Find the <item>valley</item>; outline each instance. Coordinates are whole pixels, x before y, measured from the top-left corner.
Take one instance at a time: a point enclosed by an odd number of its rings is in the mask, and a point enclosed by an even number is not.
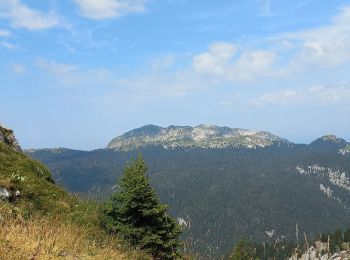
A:
[[[271,142],[269,146],[257,146],[253,148],[243,144],[215,148],[208,146],[183,144],[183,139],[189,139],[187,134],[177,136],[171,140],[172,146],[166,139],[167,146],[153,141],[154,131],[144,127],[120,137],[119,142],[135,148],[128,149],[112,147],[90,151],[71,150],[62,148],[31,150],[26,151],[28,155],[43,162],[50,168],[56,181],[71,192],[101,200],[110,195],[121,174],[124,164],[140,152],[149,166],[149,175],[153,185],[162,201],[169,205],[169,212],[182,223],[184,230],[182,238],[190,252],[200,252],[205,255],[222,255],[230,251],[235,243],[242,239],[265,241],[280,239],[295,241],[295,229],[297,225],[301,235],[305,232],[311,239],[321,232],[350,227],[350,192],[349,187],[350,155],[341,151],[349,145],[345,140],[331,136],[325,136],[316,140],[308,145],[291,143],[284,139],[275,137],[276,143]],[[149,140],[145,144],[139,140]]]

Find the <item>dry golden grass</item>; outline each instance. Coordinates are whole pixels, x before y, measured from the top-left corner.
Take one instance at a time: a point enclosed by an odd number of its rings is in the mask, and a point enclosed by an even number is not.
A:
[[[64,221],[62,222],[57,219],[51,219],[40,217],[35,217],[25,220],[20,217],[7,216],[2,214],[0,217],[0,259],[12,260],[23,259],[41,260],[52,259],[143,259],[147,259],[137,253],[130,252],[126,254],[121,252],[118,241],[112,237],[108,236],[100,237],[91,237],[91,233],[80,226],[70,224]]]

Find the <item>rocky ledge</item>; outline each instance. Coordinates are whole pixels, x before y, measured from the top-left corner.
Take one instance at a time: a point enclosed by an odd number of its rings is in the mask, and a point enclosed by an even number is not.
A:
[[[22,150],[14,134],[13,130],[12,130],[1,125],[0,126],[0,142],[4,143],[11,147],[13,149],[19,152],[22,152]]]

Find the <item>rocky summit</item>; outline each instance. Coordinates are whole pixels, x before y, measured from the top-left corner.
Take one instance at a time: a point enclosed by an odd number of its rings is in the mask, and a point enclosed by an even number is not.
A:
[[[283,145],[293,145],[288,140],[284,139],[265,131],[258,131],[238,128],[220,127],[213,125],[205,125],[203,124],[195,127],[185,126],[170,126],[165,128],[153,125],[147,125],[130,131],[120,136],[115,138],[108,144],[107,148],[124,151],[128,151],[147,146],[161,146],[167,149],[186,147],[216,148],[235,147],[239,147],[255,149],[261,147],[266,147],[274,145],[280,146]]]

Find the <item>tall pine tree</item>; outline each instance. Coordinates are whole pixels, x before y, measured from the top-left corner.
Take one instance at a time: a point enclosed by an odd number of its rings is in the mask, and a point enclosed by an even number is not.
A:
[[[178,240],[178,237],[181,232],[180,228],[176,221],[167,215],[167,205],[161,204],[155,192],[151,187],[149,177],[146,175],[147,167],[140,155],[137,160],[131,161],[125,168],[118,187],[107,204],[105,210],[105,214],[104,225],[108,231],[121,237],[130,242],[132,246],[136,246],[149,252],[155,259],[174,259],[179,257],[179,249],[181,244]]]

